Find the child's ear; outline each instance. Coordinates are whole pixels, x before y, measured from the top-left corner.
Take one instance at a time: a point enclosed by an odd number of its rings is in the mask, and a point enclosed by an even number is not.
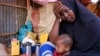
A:
[[[70,46],[66,46],[66,51],[69,51],[70,50]]]

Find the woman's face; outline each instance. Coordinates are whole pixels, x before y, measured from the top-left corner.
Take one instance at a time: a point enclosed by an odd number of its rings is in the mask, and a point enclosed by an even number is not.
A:
[[[75,20],[75,16],[72,10],[66,7],[64,7],[64,8],[61,12],[61,17],[62,19],[67,21],[70,22],[74,22]]]

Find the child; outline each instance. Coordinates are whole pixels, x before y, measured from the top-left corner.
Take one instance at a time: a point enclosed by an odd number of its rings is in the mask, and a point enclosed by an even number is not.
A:
[[[73,43],[73,41],[69,35],[67,34],[63,34],[61,35],[57,38],[55,42],[56,46],[56,49],[54,53],[54,56],[68,56],[70,52],[70,49]]]

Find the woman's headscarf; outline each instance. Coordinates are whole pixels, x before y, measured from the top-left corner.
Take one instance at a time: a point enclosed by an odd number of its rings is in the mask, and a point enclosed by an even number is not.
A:
[[[82,5],[78,2],[75,0],[61,0],[63,4],[70,8],[74,13],[76,18],[74,19],[76,19],[75,22],[71,23],[66,22],[68,21],[62,21],[60,25],[60,34],[67,33],[71,35],[74,41],[74,44],[72,50],[73,52],[73,50],[78,53],[82,53],[83,54],[83,53],[92,52],[93,51],[92,55],[93,53],[97,53],[97,50],[100,54],[100,24],[100,19],[97,17]],[[77,56],[82,56],[80,55],[76,55]],[[72,56],[76,56],[74,55],[72,55]],[[86,56],[86,55],[82,55],[84,56]],[[100,56],[100,55],[99,53],[99,56]],[[87,56],[89,56],[88,54]],[[96,56],[95,54],[94,56]]]

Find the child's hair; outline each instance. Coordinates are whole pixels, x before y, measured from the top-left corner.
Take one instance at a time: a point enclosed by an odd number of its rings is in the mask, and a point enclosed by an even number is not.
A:
[[[62,35],[58,36],[58,40],[62,40],[62,42],[66,45],[67,45],[71,47],[73,45],[73,41],[70,35],[68,34],[60,34]]]

